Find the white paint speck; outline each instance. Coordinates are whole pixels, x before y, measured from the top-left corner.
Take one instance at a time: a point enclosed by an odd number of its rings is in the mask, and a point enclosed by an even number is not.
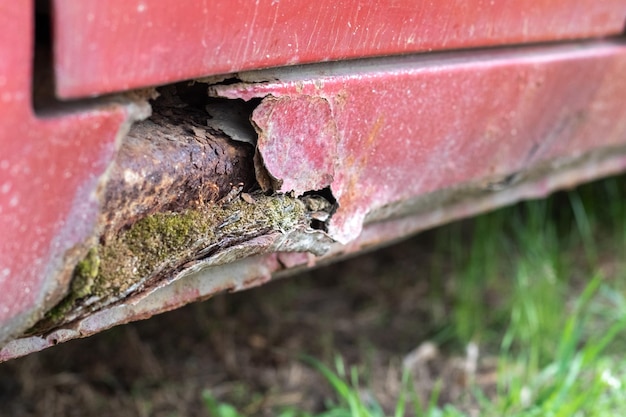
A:
[[[145,3],[141,3],[137,6],[137,10],[139,13],[143,13],[147,8],[146,4]]]
[[[0,193],[5,194],[7,194],[11,189],[11,183],[9,182],[7,182],[3,184],[1,188],[0,186]]]
[[[19,203],[19,198],[17,196],[13,196],[10,200],[9,203],[9,207],[16,207]]]

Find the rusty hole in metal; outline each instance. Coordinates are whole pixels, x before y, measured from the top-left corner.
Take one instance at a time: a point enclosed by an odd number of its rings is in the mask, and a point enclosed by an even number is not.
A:
[[[337,203],[329,188],[305,193],[299,198],[288,194],[262,193],[257,180],[254,161],[257,134],[249,118],[261,99],[250,101],[209,98],[204,84],[191,81],[169,85],[145,92],[138,99],[151,97],[152,116],[135,123],[121,143],[102,190],[102,203],[98,226],[98,241],[76,266],[67,296],[48,313],[29,333],[42,334],[118,302],[144,294],[167,283],[185,269],[200,261],[207,261],[217,254],[256,239],[308,229],[324,231]],[[250,251],[243,246],[240,256],[250,256],[269,249],[252,242]],[[319,248],[306,247],[306,243],[294,245],[289,250],[320,252]]]
[[[207,79],[182,82],[156,89],[161,95],[152,103],[155,113],[174,106],[183,105],[200,112],[205,111],[208,117],[207,122],[208,128],[225,135],[234,141],[248,143],[255,148],[254,166],[256,182],[254,190],[265,190],[265,195],[270,195],[276,190],[272,187],[265,187],[261,184],[267,181],[267,177],[271,176],[264,163],[257,147],[258,128],[252,120],[253,111],[264,101],[264,97],[253,98],[246,101],[239,99],[216,97],[208,93],[213,86],[220,85],[229,85],[241,82],[240,78],[234,76],[216,80]],[[329,220],[338,208],[338,203],[329,186],[323,189],[306,191],[301,197],[307,206],[307,199],[314,197],[325,206],[322,211],[312,208],[308,208],[311,229],[327,232]]]
[[[323,209],[324,217],[316,217],[316,214],[321,212],[314,207],[308,207],[310,221],[309,225],[311,229],[325,231],[323,232],[328,232],[328,222],[339,206],[336,199],[332,193],[330,187],[326,187],[320,190],[308,191],[303,194],[302,199],[307,205],[307,199],[312,197],[322,202],[327,207],[319,207],[319,209]]]
[[[206,107],[211,101],[207,96],[205,87],[200,83],[186,82],[161,87],[156,90],[157,96],[151,100],[152,114],[148,119],[135,123],[123,141],[110,172],[104,195],[102,212],[104,231],[102,235],[104,240],[146,216],[158,212],[179,212],[219,201],[240,184],[244,192],[251,192],[258,188],[253,169],[255,132],[247,120],[248,103],[232,100],[227,103],[211,103],[223,107],[221,123],[212,123],[213,118],[207,111]]]
[[[224,78],[219,81],[213,82],[210,83],[213,85],[231,85],[239,83],[243,82],[242,81],[242,79],[241,79],[236,76],[229,76],[231,77]]]

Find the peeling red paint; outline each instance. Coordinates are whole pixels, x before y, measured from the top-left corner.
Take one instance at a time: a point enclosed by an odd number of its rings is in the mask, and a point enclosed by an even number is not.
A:
[[[466,189],[428,195],[400,205],[413,204],[408,215],[396,215],[391,218],[366,225],[361,235],[347,245],[335,244],[326,255],[315,257],[310,254],[294,253],[273,253],[255,256],[222,265],[200,269],[141,298],[111,306],[48,334],[17,339],[0,348],[0,362],[44,349],[65,341],[97,333],[119,324],[146,318],[159,313],[177,308],[192,301],[209,298],[217,293],[225,291],[237,291],[267,282],[273,277],[331,260],[365,249],[369,249],[430,227],[463,217],[477,214],[521,199],[542,197],[555,190],[626,170],[626,146],[593,152],[582,157],[556,161],[512,186],[504,192],[486,192],[476,185]],[[544,176],[547,171],[550,175]]]
[[[242,76],[252,82],[212,86],[209,93],[225,97],[249,99],[269,96],[269,108],[279,101],[280,111],[253,114],[253,121],[259,125],[263,144],[259,149],[270,173],[283,179],[280,191],[303,190],[319,177],[318,172],[301,168],[316,165],[318,156],[335,146],[336,137],[311,130],[307,149],[300,157],[278,158],[280,151],[292,146],[289,132],[321,121],[318,109],[302,107],[303,100],[309,102],[315,97],[328,102],[339,138],[331,190],[339,205],[328,226],[330,235],[345,243],[357,237],[369,212],[390,204],[434,191],[473,181],[483,181],[486,189],[506,185],[509,176],[551,158],[578,155],[596,147],[626,143],[626,47],[622,41],[598,41],[579,44],[518,48],[478,53],[463,52],[428,56],[398,57],[350,63],[334,63],[300,68],[297,72],[286,69],[252,73]],[[254,84],[254,78],[274,81]],[[329,124],[328,118],[321,118],[323,125]]]
[[[622,39],[606,40],[379,58],[235,74],[242,82],[210,86],[210,94],[230,98],[261,98],[251,117],[259,136],[254,167],[262,185],[279,192],[301,194],[324,189],[319,195],[307,195],[297,228],[235,238],[221,251],[208,254],[205,248],[165,276],[73,318],[42,335],[15,340],[0,349],[0,361],[174,308],[221,291],[239,290],[264,283],[276,275],[377,245],[440,223],[626,169],[626,45]],[[523,1],[510,5],[481,1],[401,2],[385,8],[358,1],[345,3],[259,0],[252,5],[238,0],[208,4],[193,3],[113,0],[109,2],[54,0],[56,74],[60,97],[78,97],[207,75],[244,70],[279,65],[447,49],[618,35],[623,28],[625,0]],[[0,19],[0,48],[6,52],[0,64],[0,110],[4,124],[0,136],[0,276],[0,344],[21,333],[61,298],[68,285],[72,269],[85,253],[87,242],[97,240],[98,218],[107,217],[115,231],[151,211],[185,209],[190,201],[217,200],[236,184],[252,185],[251,149],[230,152],[230,142],[223,137],[211,147],[203,138],[207,115],[201,110],[195,125],[185,133],[187,114],[161,139],[174,142],[185,136],[201,143],[187,149],[185,143],[150,143],[151,148],[118,148],[132,120],[143,115],[136,105],[99,101],[73,103],[74,109],[59,105],[37,115],[32,111],[32,2],[18,2],[4,7]],[[338,204],[315,209],[316,197],[323,200],[329,189]],[[227,114],[235,108],[212,102],[235,126],[242,121]],[[155,132],[138,124],[133,132],[145,139]],[[104,178],[123,185],[107,195]],[[179,149],[169,159],[158,156],[162,149]],[[123,163],[120,171],[111,168],[116,152]],[[141,158],[153,159],[137,170],[129,169]],[[129,183],[137,185],[137,194],[127,193]],[[153,184],[141,178],[154,174]]]
[[[257,147],[263,158],[262,162],[273,179],[272,188],[279,192],[293,192],[298,196],[307,191],[324,189],[332,183],[337,157],[337,148],[338,134],[329,104],[325,99],[319,97],[299,96],[294,98],[267,98],[253,111],[252,119],[258,131]],[[284,139],[279,141],[275,140],[276,136]]]

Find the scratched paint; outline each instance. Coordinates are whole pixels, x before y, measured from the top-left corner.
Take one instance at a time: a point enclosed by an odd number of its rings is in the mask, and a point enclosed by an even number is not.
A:
[[[162,0],[155,2],[140,0],[54,0],[55,55],[58,95],[65,98],[87,96],[211,75],[263,68],[314,62],[451,49],[612,36],[622,33],[626,14],[626,0],[535,0],[499,1],[477,0],[409,0],[377,2],[358,0],[343,1],[329,0],[296,0],[286,1],[266,0],[194,1]]]

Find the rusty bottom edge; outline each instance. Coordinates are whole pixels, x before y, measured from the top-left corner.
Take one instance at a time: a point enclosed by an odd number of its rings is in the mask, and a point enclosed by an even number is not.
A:
[[[11,341],[0,350],[0,362],[26,355],[69,340],[88,336],[120,324],[143,319],[180,307],[190,302],[207,299],[220,292],[244,290],[292,273],[333,261],[352,254],[393,242],[431,227],[514,203],[520,200],[544,197],[555,190],[569,188],[581,183],[621,172],[626,170],[626,147],[598,149],[579,157],[552,161],[523,175],[517,183],[499,191],[486,191],[480,186],[467,185],[434,193],[398,203],[381,209],[369,216],[368,223],[359,237],[347,245],[335,243],[325,255],[318,256],[303,252],[277,252],[253,256],[218,266],[198,267],[190,274],[141,298],[110,306],[91,315],[46,334],[21,338]]]

